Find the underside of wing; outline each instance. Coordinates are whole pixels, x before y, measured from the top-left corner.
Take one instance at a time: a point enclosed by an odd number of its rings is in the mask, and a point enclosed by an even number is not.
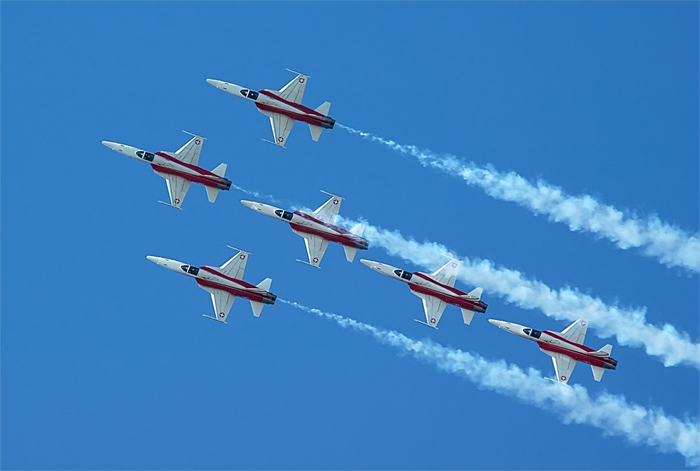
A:
[[[559,382],[566,384],[570,378],[572,372],[577,362],[570,357],[556,353],[551,354],[553,363],[555,369],[555,373]]]
[[[175,175],[166,174],[158,173],[165,178],[170,198],[171,205],[178,208],[182,205],[191,183],[189,180]]]
[[[328,246],[328,240],[312,234],[300,233],[300,235],[304,238],[309,262],[313,266],[317,267],[319,266]]]
[[[427,324],[432,327],[436,328],[445,309],[447,304],[443,301],[436,297],[415,292],[414,293],[422,299]]]
[[[313,216],[321,221],[326,223],[335,224],[336,219],[339,212],[342,201],[342,197],[337,196],[333,195],[330,199],[313,212]]]
[[[220,267],[221,272],[226,276],[237,279],[242,280],[245,270],[249,254],[249,253],[241,250],[232,257]]]
[[[295,121],[292,119],[279,113],[269,113],[268,116],[269,116],[274,138],[274,143],[279,146],[284,147]]]
[[[290,101],[294,103],[301,104],[307,82],[308,80],[308,76],[303,74],[299,74],[293,79],[279,91],[279,95],[284,99]]]
[[[236,298],[237,297],[225,291],[216,289],[208,290],[210,293],[216,316],[218,320],[225,322],[232,306]]]
[[[453,259],[448,262],[442,267],[436,271],[430,276],[439,283],[452,287],[454,287],[455,282],[461,263],[462,262],[456,259]]]
[[[587,320],[583,319],[579,319],[572,324],[561,332],[561,336],[566,339],[572,342],[579,344],[583,344],[587,330],[588,324]]]
[[[189,142],[184,145],[176,152],[174,157],[182,162],[193,165],[198,165],[198,163],[203,143],[204,138],[200,136],[194,136]]]

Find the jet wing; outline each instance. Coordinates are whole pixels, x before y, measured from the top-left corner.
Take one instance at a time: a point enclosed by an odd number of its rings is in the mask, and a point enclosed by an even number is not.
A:
[[[332,195],[332,197],[321,206],[313,212],[313,216],[321,221],[325,223],[335,224],[336,219],[340,209],[341,203],[343,198],[336,195]]]
[[[577,362],[572,358],[562,354],[556,353],[549,353],[552,357],[552,359],[556,375],[559,382],[566,384],[568,381],[575,366]]]
[[[280,113],[264,112],[269,117],[274,138],[274,144],[279,146],[284,147],[288,136],[295,122],[296,121]]]
[[[587,320],[583,319],[579,319],[572,324],[561,332],[561,336],[567,340],[579,344],[583,344],[585,337],[587,329],[588,324]]]
[[[217,320],[225,322],[232,306],[233,306],[236,296],[222,290],[209,288],[203,288],[210,293]]]
[[[312,266],[317,267],[319,266],[327,248],[329,241],[321,237],[306,233],[294,231],[304,238],[309,262]]]
[[[450,287],[454,287],[455,282],[461,263],[462,262],[456,259],[452,259],[439,269],[431,274],[431,279],[432,278],[439,283],[446,285]]]
[[[245,270],[249,253],[241,250],[220,267],[221,272],[226,276],[232,278],[242,280]]]
[[[301,103],[309,76],[300,73],[279,91],[279,96],[286,100],[297,104]]]
[[[185,163],[197,166],[201,151],[204,138],[200,136],[194,136],[189,142],[184,145],[175,153],[174,157],[184,163]]]
[[[156,171],[157,174],[164,178],[165,178],[170,198],[171,205],[179,209],[183,202],[190,186],[191,182],[184,178],[174,175],[162,173]]]
[[[446,307],[446,303],[443,301],[436,297],[412,291],[415,294],[422,299],[427,325],[436,328]]]

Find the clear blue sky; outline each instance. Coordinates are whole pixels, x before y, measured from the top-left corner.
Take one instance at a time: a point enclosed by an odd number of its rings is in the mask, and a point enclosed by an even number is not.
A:
[[[650,323],[671,324],[698,342],[700,299],[697,274],[668,268],[634,250],[621,251],[612,242],[568,229],[403,156],[337,128],[313,142],[306,125],[297,122],[284,150],[261,142],[271,136],[268,119],[252,106],[205,83],[207,77],[255,88],[280,88],[292,78],[285,66],[311,75],[303,103],[314,108],[327,100],[337,122],[388,138],[559,185],[572,195],[587,194],[644,218],[652,214],[693,234],[699,231],[698,94],[698,2],[203,3],[169,2],[1,2],[2,172],[1,463],[4,469],[684,469],[683,457],[607,435],[590,425],[564,424],[558,415],[478,387],[369,338],[279,303],[254,319],[248,302],[238,299],[225,326],[201,318],[212,311],[209,295],[193,282],[146,261],[148,253],[200,265],[219,265],[232,256],[227,244],[253,252],[244,278],[252,284],[271,276],[273,292],[283,298],[396,331],[552,375],[551,360],[533,345],[494,328],[485,318],[507,319],[541,329],[560,330],[569,324],[514,305],[486,290],[488,313],[463,326],[457,307],[448,307],[437,332],[411,321],[423,315],[420,301],[403,286],[346,259],[340,246],[331,245],[319,271],[297,262],[305,256],[303,241],[284,226],[239,204],[246,194],[232,189],[210,205],[201,186],[193,185],[181,212],[156,203],[167,198],[166,184],[146,166],[101,146],[104,139],[152,150],[177,150],[188,138],[182,128],[207,137],[199,165],[211,169],[225,161],[234,184],[313,208],[325,201],[324,189],[347,197],[340,214],[448,246],[459,254],[515,269],[556,289],[570,286],[610,304],[646,308]],[[688,366],[667,367],[641,349],[621,346],[590,331],[585,343],[595,349],[612,342],[619,367],[596,384],[587,365],[578,365],[571,379],[595,397],[606,390],[642,406],[698,422],[699,370]],[[413,270],[420,269],[373,246],[364,256]]]

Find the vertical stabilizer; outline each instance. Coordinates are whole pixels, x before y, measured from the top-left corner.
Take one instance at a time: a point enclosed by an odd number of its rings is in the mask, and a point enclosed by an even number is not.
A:
[[[480,287],[475,288],[475,289],[468,293],[468,296],[475,298],[479,301],[483,291],[484,290]]]
[[[272,280],[271,278],[266,278],[257,285],[257,289],[258,288],[265,291],[269,291],[271,286]]]
[[[598,350],[598,352],[607,354],[607,356],[610,356],[612,349],[612,345],[608,344],[605,345],[605,346]]]
[[[474,311],[467,309],[463,308],[461,309],[464,323],[468,325],[470,324],[472,320],[474,315]]]
[[[327,116],[329,112],[331,104],[331,103],[326,101],[321,105],[317,108],[314,110],[317,112],[323,115],[323,116]]]

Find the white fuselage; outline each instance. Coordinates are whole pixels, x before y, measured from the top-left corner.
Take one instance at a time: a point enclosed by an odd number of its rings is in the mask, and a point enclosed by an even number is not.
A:
[[[106,141],[102,141],[103,145],[122,154],[140,161],[150,164],[156,173],[174,175],[179,176],[188,180],[208,186],[226,190],[230,189],[231,182],[225,178],[219,176],[197,166],[184,163],[165,152],[158,152],[154,154],[134,147],[114,142]]]
[[[483,313],[486,309],[486,304],[482,302],[477,298],[470,296],[455,288],[445,285],[434,280],[429,276],[423,273],[417,272],[413,273],[379,262],[361,259],[362,263],[379,272],[394,279],[407,283],[412,291],[418,293],[436,297],[450,304],[456,305],[463,308]]]
[[[266,204],[250,201],[243,200],[242,203],[248,207],[273,218],[289,223],[293,231],[297,233],[307,233],[319,236],[330,241],[357,248],[365,249],[369,246],[365,239],[336,226],[322,222],[310,215],[300,211],[291,212]]]
[[[273,304],[276,296],[244,281],[226,276],[221,273],[219,268],[206,266],[199,267],[163,257],[151,256],[147,256],[147,259],[163,267],[176,272],[196,279],[198,284],[204,288],[219,289],[250,300],[269,304]]]

